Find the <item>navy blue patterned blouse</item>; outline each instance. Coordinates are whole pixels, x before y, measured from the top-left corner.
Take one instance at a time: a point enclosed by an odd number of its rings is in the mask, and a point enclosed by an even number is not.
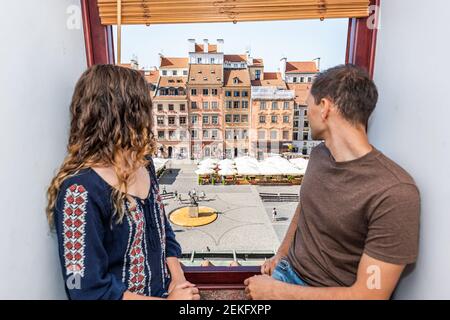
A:
[[[126,290],[143,295],[161,297],[167,296],[167,291],[170,280],[170,276],[166,262],[166,257],[180,257],[181,250],[166,216],[160,194],[153,163],[148,166],[151,182],[150,192],[146,199],[135,198],[137,205],[133,207],[129,201],[125,202],[126,212],[122,223],[116,224],[111,199],[112,187],[108,184],[92,169],[85,169],[64,181],[59,192],[55,209],[55,221],[59,247],[59,251],[66,291],[69,299],[121,299]]]

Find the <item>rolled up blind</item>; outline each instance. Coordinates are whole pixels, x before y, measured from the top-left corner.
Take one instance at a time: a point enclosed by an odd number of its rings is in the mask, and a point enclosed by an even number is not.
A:
[[[102,24],[111,25],[121,24],[125,25],[136,24],[144,24],[148,25],[155,24],[194,23],[256,21],[279,20],[316,19],[362,17],[367,17],[369,13],[369,0],[215,0],[122,0],[118,7],[118,0],[97,0]],[[118,19],[118,12],[121,18]]]

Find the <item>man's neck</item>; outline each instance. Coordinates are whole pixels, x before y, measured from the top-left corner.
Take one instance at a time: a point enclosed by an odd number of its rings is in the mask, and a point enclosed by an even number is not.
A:
[[[349,125],[341,126],[335,130],[330,130],[325,137],[325,144],[330,151],[335,161],[340,162],[355,160],[371,152],[373,148],[370,144],[364,127],[357,128]]]

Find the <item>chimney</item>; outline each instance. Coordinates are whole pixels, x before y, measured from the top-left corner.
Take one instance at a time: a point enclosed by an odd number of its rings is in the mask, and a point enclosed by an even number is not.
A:
[[[189,53],[195,52],[195,39],[188,39],[188,49]]]
[[[224,48],[224,40],[222,39],[217,39],[217,52],[219,53],[223,53],[224,51],[222,50],[224,50],[223,46]]]
[[[204,53],[208,53],[209,52],[208,48],[209,50],[209,46],[208,39],[204,39],[203,41],[204,45],[203,43],[204,49]]]
[[[248,50],[246,51],[247,65],[249,66],[253,65],[253,58],[251,57],[250,50]]]
[[[285,81],[286,69],[287,58],[286,57],[282,57],[284,58],[280,59],[280,63],[279,70],[281,74],[283,80]]]

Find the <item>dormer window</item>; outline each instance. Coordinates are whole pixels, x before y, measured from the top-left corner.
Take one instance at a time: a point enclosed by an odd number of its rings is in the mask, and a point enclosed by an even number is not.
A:
[[[233,83],[235,84],[239,84],[239,78],[235,77],[234,79],[233,77]]]

